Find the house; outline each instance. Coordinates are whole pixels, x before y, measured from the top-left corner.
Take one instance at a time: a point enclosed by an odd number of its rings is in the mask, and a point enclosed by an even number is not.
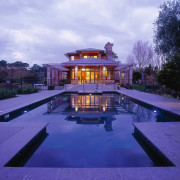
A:
[[[67,74],[66,75],[67,80],[68,79],[71,84],[111,84],[118,83],[122,86],[128,85],[132,86],[132,71],[133,65],[131,64],[121,64],[118,62],[113,60],[112,55],[112,50],[113,44],[108,42],[105,46],[105,50],[92,48],[82,49],[71,52],[66,53],[65,55],[68,59],[68,61],[60,64],[47,64],[47,79],[48,85],[58,85],[58,81],[64,79],[63,75]]]

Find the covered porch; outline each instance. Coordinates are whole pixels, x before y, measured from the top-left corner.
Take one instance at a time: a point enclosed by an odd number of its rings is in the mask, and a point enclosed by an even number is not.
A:
[[[68,76],[68,78],[72,85],[73,84],[114,84],[115,82],[115,68],[117,67],[118,63],[114,61],[111,61],[99,59],[97,57],[94,61],[94,58],[84,58],[74,61],[70,61],[66,63],[62,63],[62,65],[68,69],[69,69]]]

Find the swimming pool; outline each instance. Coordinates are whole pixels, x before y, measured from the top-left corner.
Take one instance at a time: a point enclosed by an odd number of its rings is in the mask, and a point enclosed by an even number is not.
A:
[[[152,108],[148,108],[136,103],[128,98],[118,94],[103,94],[99,95],[91,94],[63,94],[56,97],[30,111],[27,109],[23,110],[23,114],[11,120],[14,122],[21,122],[25,123],[34,122],[49,122],[47,129],[48,136],[23,166],[27,167],[84,167],[88,168],[95,167],[93,168],[106,167],[148,167],[157,166],[145,152],[133,136],[133,130],[132,122],[145,122],[174,121],[174,120],[166,116],[157,109]]]

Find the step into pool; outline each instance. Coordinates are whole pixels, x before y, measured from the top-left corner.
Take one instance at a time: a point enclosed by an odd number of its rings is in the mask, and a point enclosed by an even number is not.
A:
[[[152,157],[149,157],[133,135],[134,130],[133,127],[132,122],[159,122],[176,121],[176,120],[165,115],[157,109],[150,107],[146,107],[119,94],[103,94],[99,95],[93,94],[73,94],[63,94],[53,98],[33,109],[23,109],[22,114],[16,117],[7,117],[6,119],[10,118],[12,122],[34,123],[37,122],[49,123],[47,130],[48,135],[35,151],[29,157],[25,157],[26,161],[23,159],[15,166],[36,167],[65,167],[88,168],[121,167],[145,167],[160,166]]]

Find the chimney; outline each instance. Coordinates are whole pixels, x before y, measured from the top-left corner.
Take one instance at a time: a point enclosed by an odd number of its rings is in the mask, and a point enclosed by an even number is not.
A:
[[[105,47],[104,47],[106,51],[106,60],[112,60],[112,48],[113,44],[109,42],[107,43],[106,43]]]

